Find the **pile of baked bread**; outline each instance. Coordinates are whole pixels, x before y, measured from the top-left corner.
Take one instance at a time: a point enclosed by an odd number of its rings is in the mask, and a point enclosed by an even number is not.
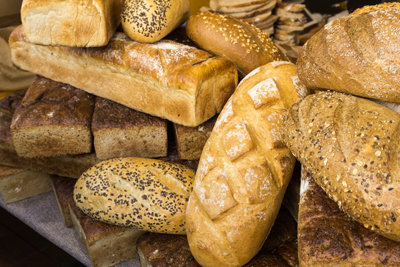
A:
[[[397,37],[400,4],[388,4],[366,7],[327,25],[304,45],[295,65],[273,43],[266,33],[245,21],[226,14],[203,12],[190,16],[185,27],[177,27],[186,18],[186,1],[144,1],[133,3],[120,1],[54,2],[25,0],[21,8],[22,24],[11,35],[9,41],[14,65],[38,75],[28,90],[13,94],[1,100],[0,163],[0,189],[4,199],[8,203],[53,189],[66,225],[75,227],[94,266],[110,266],[139,256],[142,266],[318,266],[400,266],[400,195],[399,191],[400,163],[400,116],[395,110],[400,102],[400,92],[397,88],[400,44]],[[118,30],[118,24],[130,13],[129,24]],[[176,7],[178,16],[160,18],[160,14],[172,12]],[[144,8],[138,17],[129,12],[128,8]],[[139,41],[126,27],[147,38]]]

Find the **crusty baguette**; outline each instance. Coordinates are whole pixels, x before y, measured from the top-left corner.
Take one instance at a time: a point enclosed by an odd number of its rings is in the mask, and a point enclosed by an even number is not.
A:
[[[190,12],[190,4],[189,0],[167,0],[169,1],[147,0],[140,1],[134,0],[125,0],[121,14],[121,24],[124,31],[132,40],[143,43],[153,43],[160,40],[176,28],[185,22],[189,18]]]
[[[400,78],[400,54],[398,53],[400,46],[397,35],[400,30],[400,26],[398,22],[400,18],[400,3],[386,3],[375,7],[364,9],[349,16],[332,21],[307,41],[300,51],[297,63],[299,78],[306,86],[315,89],[328,89],[370,98],[378,99],[391,102],[400,102],[400,91],[397,83]]]
[[[259,251],[269,232],[278,213],[287,186],[290,180],[295,163],[295,159],[283,142],[281,131],[283,116],[287,108],[307,96],[307,88],[299,82],[294,64],[287,62],[272,62],[255,70],[243,79],[219,116],[215,126],[203,150],[196,176],[195,185],[189,201],[186,214],[187,232],[190,247],[193,255],[202,266],[240,266],[246,263]]]
[[[120,14],[124,0],[65,0],[61,1],[57,0],[23,0],[21,10],[21,20],[26,30],[27,38],[34,43],[44,45],[58,45],[76,47],[96,47],[106,45],[115,32],[120,22]]]
[[[400,243],[386,238],[375,233],[365,228],[360,224],[353,220],[340,210],[337,204],[332,200],[328,196],[315,182],[310,174],[303,169],[302,172],[301,183],[302,193],[300,202],[298,246],[298,253],[301,266],[314,267],[328,267],[339,266],[343,267],[362,266],[378,267],[379,266],[400,266]]]
[[[48,46],[41,46],[30,43],[25,36],[23,27],[19,27],[10,35],[10,44],[13,63],[23,69],[28,70],[53,80],[69,84],[75,87],[101,97],[106,98],[134,109],[187,126],[197,126],[220,112],[223,106],[236,87],[238,81],[236,68],[231,62],[223,58],[214,56],[204,51],[172,41],[163,40],[153,44],[142,44],[133,41],[123,33],[116,33],[107,46],[96,48],[79,48]]]
[[[84,91],[67,84],[56,82],[46,78],[37,75],[25,95],[21,103],[15,111],[11,124],[11,132],[14,146],[16,151],[19,156],[32,158],[37,157],[48,157],[83,154],[92,152],[92,141],[91,124],[95,98],[94,96]]]
[[[103,161],[87,170],[77,181],[74,191],[74,200],[78,207],[87,215],[97,220],[108,223],[123,226],[131,227],[152,232],[176,234],[184,234],[186,229],[185,218],[186,207],[194,178],[194,172],[189,168],[179,164],[170,163],[154,159],[128,157],[126,158],[117,158]]]
[[[340,207],[344,212],[367,228],[393,240],[400,241],[400,188],[399,184],[400,170],[399,158],[400,132],[400,115],[388,108],[368,100],[336,92],[327,92],[321,91],[306,98],[300,103],[292,106],[284,120],[284,140],[292,152],[308,172],[312,173],[315,180],[324,190]]]
[[[190,17],[186,26],[188,36],[200,47],[211,53],[224,57],[234,62],[241,74],[246,75],[255,69],[272,61],[278,61],[287,60],[286,55],[281,52],[272,42],[267,33],[262,32],[261,30],[253,25],[230,16],[211,12],[201,12]]]

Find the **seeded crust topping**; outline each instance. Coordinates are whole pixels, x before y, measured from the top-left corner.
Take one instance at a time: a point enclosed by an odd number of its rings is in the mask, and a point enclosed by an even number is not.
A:
[[[138,229],[161,233],[180,234],[185,234],[185,212],[194,177],[193,171],[183,165],[170,163],[159,160],[139,158],[118,158],[101,162],[91,168],[78,179],[74,191],[74,199],[77,205],[84,213],[93,218],[108,223],[123,226],[134,227]]]
[[[166,15],[167,11],[171,8],[171,4],[169,0],[156,0],[152,1],[138,0],[126,0],[121,13],[122,21],[127,22],[132,25],[132,30],[144,35],[146,37],[153,37],[167,25],[167,19]],[[154,11],[150,11],[154,5],[149,3],[154,2],[155,7]]]

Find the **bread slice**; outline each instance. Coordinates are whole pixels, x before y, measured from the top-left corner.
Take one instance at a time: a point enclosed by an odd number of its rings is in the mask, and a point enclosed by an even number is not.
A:
[[[66,155],[74,155],[88,153],[92,152],[92,138],[90,126],[92,116],[94,108],[94,96],[72,86],[54,81],[37,75],[29,88],[21,103],[15,111],[11,124],[11,132],[14,146],[16,151],[19,156],[32,158],[37,157],[50,157]]]
[[[213,118],[202,124],[197,127],[188,127],[176,124],[174,124],[174,129],[177,147],[177,151],[180,159],[187,160],[199,160],[204,146],[208,138],[209,137],[217,119],[217,116],[214,116]]]
[[[94,146],[97,158],[102,159],[107,159],[119,157],[142,157],[151,158],[167,156],[167,147],[168,143],[167,128],[167,122],[166,120],[137,111],[112,101],[100,97],[96,97],[95,108],[91,125],[94,138]]]
[[[46,173],[30,171],[22,169],[13,168],[0,165],[0,192],[2,196],[5,203],[10,203],[34,196],[51,191],[50,175]]]
[[[65,224],[68,227],[73,227],[72,219],[69,208],[69,204],[73,199],[73,194],[74,186],[77,180],[75,179],[53,175],[51,175],[51,180],[52,188],[54,193],[62,216]]]
[[[145,232],[131,227],[124,227],[112,225],[97,221],[85,215],[73,202],[69,202],[69,207],[74,227],[78,233],[80,240],[94,267],[107,267],[116,265],[118,263],[132,259],[138,256],[136,248],[137,239]]]
[[[362,225],[353,220],[340,210],[338,206],[314,181],[311,175],[303,169],[301,180],[301,195],[298,226],[298,241],[299,259],[302,266],[317,267],[344,266],[400,266],[400,243],[388,239],[369,230]]]
[[[223,12],[240,19],[248,18],[251,18],[265,13],[271,11],[276,5],[276,0],[273,0],[269,1],[260,7],[253,10],[240,12],[235,12],[229,11]]]

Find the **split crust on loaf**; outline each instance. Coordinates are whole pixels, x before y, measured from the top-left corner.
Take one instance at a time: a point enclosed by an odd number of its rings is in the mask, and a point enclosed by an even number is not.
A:
[[[186,205],[191,191],[194,175],[193,171],[183,165],[165,162],[160,160],[128,157],[106,160],[92,167],[79,178],[74,188],[74,200],[78,207],[89,216],[97,220],[116,225],[132,227],[153,232],[176,234],[185,234],[185,218]]]
[[[45,0],[23,0],[21,10],[21,19],[25,29],[27,37],[32,43],[43,45],[55,45],[75,47],[97,47],[106,45],[115,32],[120,22],[120,14],[124,0],[65,0],[61,1]]]
[[[399,186],[400,168],[399,148],[400,144],[400,115],[386,107],[368,100],[335,92],[319,92],[306,98],[302,102],[291,107],[284,121],[284,140],[292,152],[308,172],[312,173],[315,180],[343,211],[370,230],[393,240],[400,241],[400,190]]]
[[[287,108],[304,98],[309,91],[299,82],[294,64],[287,62],[273,62],[255,70],[243,79],[219,116],[212,132],[203,150],[196,176],[195,185],[189,201],[186,213],[188,241],[193,255],[202,266],[241,266],[249,261],[259,251],[269,232],[278,213],[287,186],[291,177],[295,163],[295,159],[283,142],[281,134],[282,120]]]
[[[69,84],[90,93],[116,102],[151,115],[166,119],[185,126],[198,126],[221,111],[225,103],[235,89],[238,81],[237,71],[233,63],[220,57],[214,56],[202,50],[168,40],[163,40],[153,44],[142,44],[133,41],[123,33],[116,33],[107,46],[96,48],[80,48],[45,46],[41,46],[30,43],[26,38],[23,27],[19,26],[10,36],[10,45],[13,63],[21,68],[41,75],[53,80]]]

